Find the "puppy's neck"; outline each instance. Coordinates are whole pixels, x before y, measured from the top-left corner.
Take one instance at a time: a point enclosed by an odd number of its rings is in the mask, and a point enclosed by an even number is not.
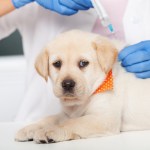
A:
[[[63,111],[65,115],[69,118],[74,118],[78,117],[83,116],[86,111],[87,107],[89,103],[89,101],[87,101],[84,103],[79,105],[67,106],[63,106]]]

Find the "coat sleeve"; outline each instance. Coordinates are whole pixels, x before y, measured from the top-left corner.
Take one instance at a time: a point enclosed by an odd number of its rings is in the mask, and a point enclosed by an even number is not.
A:
[[[21,14],[20,11],[22,10],[16,10],[4,16],[0,17],[0,40],[8,36],[12,33],[17,29],[20,22],[20,18],[19,20]]]

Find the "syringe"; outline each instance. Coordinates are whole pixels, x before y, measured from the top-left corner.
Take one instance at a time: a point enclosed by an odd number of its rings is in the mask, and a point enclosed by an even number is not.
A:
[[[112,24],[111,23],[109,17],[101,3],[100,0],[91,0],[92,3],[98,15],[102,25],[105,27],[107,27],[111,33],[114,33],[114,29]]]

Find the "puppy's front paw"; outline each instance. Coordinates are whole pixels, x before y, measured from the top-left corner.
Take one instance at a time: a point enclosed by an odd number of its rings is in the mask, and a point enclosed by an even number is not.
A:
[[[18,132],[15,137],[15,140],[18,141],[23,142],[28,141],[32,141],[35,133],[37,130],[41,129],[41,126],[37,124],[34,124],[27,126],[22,129],[19,131]]]
[[[72,131],[62,128],[55,128],[57,129],[47,131],[46,133],[46,137],[47,137],[49,143],[59,142],[63,141],[74,140],[82,138],[81,137],[75,133],[72,132]]]
[[[33,138],[36,143],[41,144],[49,143],[48,139],[46,135],[46,133],[44,129],[41,129],[36,132],[35,133],[34,138]]]
[[[16,135],[15,140],[18,141],[22,142],[29,141],[33,141],[33,140],[37,143],[41,144],[46,143],[52,143],[64,141],[71,140],[80,139],[81,137],[75,133],[74,133],[71,131],[64,128],[58,127],[52,128],[50,127],[46,128],[42,127],[38,124],[32,124],[34,125],[30,125],[20,130]]]
[[[56,128],[51,128],[50,130],[50,128],[45,130],[45,129],[38,130],[35,134],[33,139],[36,143],[40,144],[43,143],[41,144],[46,143],[54,143],[64,141],[71,140],[80,139],[80,136],[74,133],[70,132],[70,131],[65,129],[65,131],[63,128],[55,127]]]

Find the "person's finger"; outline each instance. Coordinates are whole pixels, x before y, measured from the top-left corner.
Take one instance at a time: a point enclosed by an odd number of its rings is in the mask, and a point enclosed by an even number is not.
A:
[[[65,6],[61,6],[61,9],[56,11],[57,12],[61,14],[61,15],[65,15],[68,16],[76,14],[78,11],[64,7]]]
[[[141,42],[127,47],[126,47],[119,53],[118,58],[120,61],[122,60],[130,54],[137,51],[141,50],[145,50],[145,42]]]
[[[146,62],[139,63],[129,66],[125,67],[125,69],[129,72],[136,73],[140,73],[145,72],[150,70],[150,60],[148,61],[144,61]]]
[[[138,73],[134,74],[136,75],[136,77],[144,79],[149,78],[150,78],[150,71],[145,71],[147,72]]]
[[[88,8],[77,3],[71,0],[59,0],[59,2],[60,4],[65,6],[66,7],[76,10],[87,10]]]
[[[125,57],[122,61],[122,66],[124,67],[132,65],[138,63],[145,61],[150,60],[150,52],[143,50],[141,51],[137,51],[133,53],[132,53]]]
[[[92,8],[93,6],[91,0],[71,0],[73,1],[80,5],[84,6],[82,7]]]
[[[54,5],[53,9],[54,7],[53,11],[57,12],[63,15],[69,15],[67,16],[72,15],[78,12],[78,11],[67,7],[60,4],[59,1],[60,0],[56,0],[54,4]]]

